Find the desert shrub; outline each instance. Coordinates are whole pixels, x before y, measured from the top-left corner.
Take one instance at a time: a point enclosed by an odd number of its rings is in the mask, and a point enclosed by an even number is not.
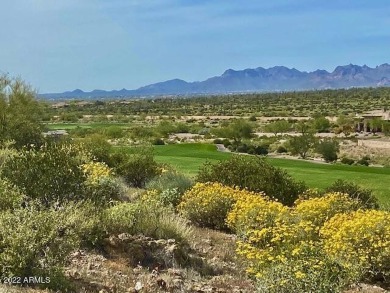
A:
[[[98,205],[106,205],[111,203],[112,201],[124,199],[126,192],[126,186],[117,178],[111,176],[100,180],[95,184],[91,184],[87,182],[84,189],[84,195],[85,199],[90,200]]]
[[[268,147],[270,146],[264,145],[250,145],[248,148],[247,152],[248,154],[257,155],[267,155],[268,153]]]
[[[104,208],[92,201],[86,199],[86,201],[75,203],[67,203],[68,209],[72,209],[72,213],[68,216],[68,220],[72,220],[73,222],[77,223],[74,228],[80,240],[80,246],[88,248],[95,248],[102,244],[102,240],[103,240],[106,234],[103,226],[102,225]]]
[[[103,223],[105,228],[109,234],[118,234],[123,233],[136,234],[140,234],[157,239],[170,239],[172,238],[186,243],[191,234],[191,230],[187,223],[187,221],[175,214],[173,210],[164,206],[157,201],[149,197],[145,197],[134,203],[121,203],[110,208],[105,211]]]
[[[358,201],[353,199],[346,194],[339,193],[328,193],[318,198],[313,197],[307,200],[297,200],[293,212],[294,216],[301,221],[309,221],[318,226],[322,226],[323,223],[337,214],[352,211],[357,209],[361,206]]]
[[[253,229],[260,229],[274,225],[275,221],[282,219],[288,214],[288,208],[277,202],[270,201],[262,194],[258,194],[247,192],[243,192],[239,194],[236,202],[230,212],[228,213],[226,222],[230,229],[237,234],[242,235],[246,232]]]
[[[177,188],[168,188],[170,189],[159,190],[155,190],[155,189],[147,191],[147,196],[149,196],[154,199],[160,202],[165,206],[169,206],[175,208],[180,203],[183,193],[180,193]]]
[[[361,268],[371,277],[381,277],[386,279],[390,277],[390,213],[385,211],[367,210],[360,210],[347,214],[338,214],[325,223],[320,232],[324,240],[324,248],[327,254],[344,268],[348,269],[352,263],[358,263]]]
[[[106,204],[114,200],[119,200],[117,199],[123,198],[124,190],[122,185],[118,179],[113,176],[113,171],[105,163],[99,162],[89,162],[81,166],[86,178],[84,183],[85,189],[84,191],[85,195],[85,199],[90,200],[97,204]]]
[[[7,211],[0,214],[0,275],[3,277],[17,276],[21,277],[36,276],[49,277],[57,280],[62,273],[62,268],[65,262],[67,255],[79,245],[79,238],[74,228],[78,224],[78,220],[71,216],[73,212],[72,209],[66,208],[59,210],[50,209],[46,210],[37,209],[37,206],[30,206],[23,209],[17,209],[13,211]],[[46,286],[63,286],[55,282],[51,282]],[[54,289],[64,289],[62,287]]]
[[[342,165],[343,164],[352,165],[356,162],[354,160],[346,157],[343,157],[341,160]]]
[[[243,240],[238,241],[237,250],[237,254],[244,258],[247,265],[247,272],[255,278],[259,293],[260,292],[339,292],[344,286],[357,278],[354,270],[340,270],[340,266],[326,255],[323,250],[321,242],[318,235],[319,227],[310,221],[276,221],[274,225],[260,229],[253,230],[249,230],[243,238]]]
[[[159,138],[154,138],[153,140],[152,138],[152,142],[151,140],[152,145],[165,145],[165,143],[163,139]]]
[[[6,162],[1,172],[1,176],[17,187],[31,199],[39,199],[43,204],[48,205],[54,202],[62,202],[81,199],[83,198],[84,182],[86,178],[80,166],[88,161],[88,159],[79,146],[68,144],[50,144],[44,146],[39,150],[23,150],[11,159]]]
[[[348,271],[341,271],[338,265],[330,260],[318,250],[314,253],[309,262],[307,259],[288,261],[264,268],[261,274],[258,274],[255,281],[256,292],[267,293],[279,293],[302,292],[335,293],[341,292],[349,285],[356,280],[356,277]]]
[[[277,150],[275,151],[278,153],[286,153],[289,151],[283,146],[278,146]]]
[[[372,190],[363,188],[354,183],[343,180],[337,180],[330,186],[326,189],[326,192],[336,192],[348,194],[351,198],[358,200],[363,206],[363,207],[370,208],[378,208],[379,206],[378,202],[374,195],[372,194]]]
[[[197,179],[198,182],[218,182],[224,185],[231,186],[236,186],[243,189],[245,188],[254,192],[263,192],[272,199],[280,202],[286,205],[292,205],[300,193],[307,189],[304,183],[294,181],[291,176],[281,169],[272,166],[264,159],[259,157],[243,156],[233,156],[227,160],[221,161],[214,164],[206,163],[199,171]]]
[[[358,165],[369,166],[370,164],[370,159],[368,159],[364,157],[360,159],[356,162]]]
[[[127,184],[131,186],[141,188],[145,186],[146,182],[150,180],[157,175],[161,173],[161,169],[159,164],[154,160],[153,153],[148,149],[137,149],[134,153],[130,154],[123,152],[115,153],[111,158],[112,165],[116,173],[117,174],[123,177]]]
[[[107,127],[104,129],[103,130],[104,135],[108,137],[109,138],[116,139],[121,138],[124,136],[124,132],[122,128],[119,126],[113,125],[108,127]]]
[[[11,184],[6,180],[0,178],[0,211],[9,210],[11,210],[20,207],[25,199],[25,195],[15,186]]]
[[[198,183],[183,195],[182,200],[178,207],[179,212],[192,222],[200,226],[219,229],[228,229],[225,220],[228,213],[232,208],[237,199],[242,195],[247,194],[247,191],[241,191],[237,188],[228,187],[218,183]]]
[[[7,147],[3,148],[0,148],[0,169],[1,171],[2,166],[9,160],[13,158],[13,157],[17,155],[17,151],[11,148]]]
[[[156,190],[160,192],[168,189],[173,190],[171,189],[176,189],[179,196],[192,187],[193,181],[189,178],[184,175],[177,172],[173,170],[168,170],[162,173],[158,176],[155,177],[146,184],[146,188]],[[172,203],[175,207],[179,202]]]
[[[239,143],[236,147],[235,150],[236,152],[243,153],[247,153],[249,149],[249,146],[247,144],[243,143]]]
[[[335,140],[331,139],[325,139],[321,141],[316,145],[316,152],[319,153],[326,162],[333,162],[337,160],[338,158],[339,146],[339,142]]]
[[[110,234],[130,233],[131,234],[135,232],[135,225],[137,209],[137,205],[132,203],[120,203],[109,208],[104,211],[103,221],[105,230]]]
[[[225,148],[226,146],[226,148],[231,145],[231,143],[229,139],[223,139],[222,142]]]
[[[112,147],[105,136],[100,134],[93,134],[88,136],[82,141],[85,147],[89,152],[95,160],[102,162],[109,163],[110,158],[110,154],[112,150]]]

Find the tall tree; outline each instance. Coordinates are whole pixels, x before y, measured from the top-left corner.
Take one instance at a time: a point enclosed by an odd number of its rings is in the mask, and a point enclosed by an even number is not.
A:
[[[290,151],[293,155],[299,154],[301,158],[305,159],[306,158],[309,151],[315,144],[317,139],[316,138],[313,134],[310,133],[306,133],[299,136],[293,137],[288,141],[288,147]]]
[[[24,146],[39,145],[42,141],[42,133],[43,127],[40,122],[42,117],[43,109],[42,104],[36,100],[36,93],[30,86],[20,79],[10,78],[6,75],[0,76],[0,120],[1,124],[0,129],[0,142],[10,141],[14,142],[15,147],[20,148]]]

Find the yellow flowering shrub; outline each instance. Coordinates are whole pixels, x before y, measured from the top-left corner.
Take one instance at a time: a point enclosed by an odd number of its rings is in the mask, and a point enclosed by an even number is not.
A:
[[[254,193],[236,188],[228,187],[218,183],[197,183],[195,186],[184,194],[181,202],[178,206],[178,211],[195,224],[206,227],[220,229],[227,229],[226,220],[227,215],[230,211],[238,199],[250,195],[256,195]]]
[[[275,264],[280,262],[284,263],[292,259],[298,259],[306,255],[310,255],[313,249],[316,247],[317,243],[312,240],[313,234],[317,233],[318,229],[314,224],[309,221],[303,221],[293,224],[277,221],[275,226],[272,226],[257,230],[251,230],[246,233],[243,241],[238,241],[237,252],[238,254],[243,256],[248,260],[252,269]]]
[[[360,210],[347,214],[338,214],[324,224],[320,232],[324,240],[324,249],[329,256],[339,262],[343,267],[348,268],[351,263],[359,263],[362,268],[374,274],[379,273],[390,276],[390,212],[373,210]]]
[[[249,196],[238,199],[228,216],[227,223],[235,228],[241,238],[237,245],[237,254],[243,257],[247,265],[247,272],[256,278],[259,288],[265,287],[266,292],[339,292],[343,286],[358,279],[357,269],[346,269],[341,272],[335,259],[328,256],[323,247],[323,242],[320,236],[320,229],[326,221],[340,214],[354,211],[359,208],[359,203],[345,194],[337,193],[328,193],[321,197],[313,196],[303,197],[295,202],[293,208],[280,207],[278,203],[269,201],[265,198],[254,199]]]
[[[82,165],[82,169],[84,173],[86,176],[86,182],[92,185],[95,185],[99,184],[99,181],[107,179],[112,175],[112,171],[105,163],[101,162],[89,162]]]
[[[265,292],[339,292],[328,289],[336,284],[324,283],[324,279],[332,279],[340,273],[336,266],[332,266],[326,256],[323,252],[321,242],[313,240],[318,232],[319,228],[310,221],[301,221],[297,223],[292,223],[277,221],[276,226],[255,230],[248,231],[244,239],[237,242],[237,254],[243,256],[247,264],[247,272],[256,278],[259,288],[264,287]],[[327,287],[325,291],[318,291],[321,286]]]
[[[251,229],[257,229],[259,230],[274,225],[275,221],[283,218],[288,215],[289,209],[280,203],[270,200],[262,193],[254,194],[256,193],[246,193],[239,197],[227,217],[227,225],[231,230],[240,235]]]
[[[350,197],[346,194],[336,193],[329,193],[321,197],[314,197],[307,200],[297,200],[294,208],[293,212],[296,218],[300,220],[306,221],[310,221],[318,226],[323,224],[327,220],[331,218],[336,214],[350,211],[357,210],[359,206],[358,202]]]

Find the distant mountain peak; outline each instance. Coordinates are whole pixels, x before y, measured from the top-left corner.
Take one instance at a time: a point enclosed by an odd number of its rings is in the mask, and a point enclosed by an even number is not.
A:
[[[279,65],[267,69],[262,67],[253,68],[248,68],[241,70],[228,69],[224,71],[222,75],[209,78],[203,81],[195,82],[187,82],[181,79],[177,78],[144,86],[134,90],[125,90],[127,89],[109,91],[99,90],[95,90],[91,92],[84,92],[79,89],[69,92],[54,94],[45,94],[40,96],[48,98],[70,98],[75,97],[80,98],[123,97],[157,95],[179,95],[221,93],[242,92],[283,91],[342,88],[361,87],[390,86],[390,65],[387,63],[371,68],[366,65],[361,66],[350,63],[350,64],[338,66],[331,72],[325,70],[319,69],[312,72],[300,71],[297,69]]]

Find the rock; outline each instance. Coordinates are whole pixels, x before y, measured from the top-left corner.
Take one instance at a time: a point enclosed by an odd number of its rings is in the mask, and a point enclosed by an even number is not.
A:
[[[161,239],[157,240],[154,242],[160,246],[165,246],[167,243],[168,242],[164,239]]]
[[[143,286],[141,282],[139,281],[137,281],[134,288],[136,292],[137,292],[143,289]]]
[[[133,239],[132,235],[131,235],[127,233],[121,233],[123,234],[119,234],[118,237],[121,241],[133,240],[131,239]]]
[[[177,246],[176,244],[172,244],[174,245],[167,246],[165,250],[166,250],[167,253],[172,254],[177,250]]]

